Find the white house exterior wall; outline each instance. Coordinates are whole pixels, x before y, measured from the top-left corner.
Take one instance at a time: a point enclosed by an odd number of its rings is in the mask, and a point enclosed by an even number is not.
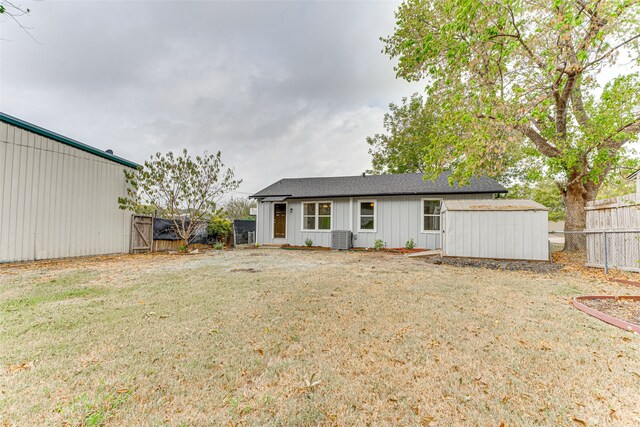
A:
[[[357,247],[373,247],[377,239],[383,240],[387,247],[404,247],[407,241],[412,237],[417,248],[433,249],[440,248],[440,232],[422,233],[422,198],[447,199],[489,199],[494,197],[491,193],[486,194],[477,194],[397,196],[378,196],[307,199],[287,200],[287,210],[286,239],[273,239],[273,202],[262,202],[258,204],[257,229],[257,243],[262,244],[273,244],[286,243],[298,246],[302,246],[307,238],[313,240],[313,245],[329,247],[331,243],[331,233],[327,231],[302,231],[302,203],[314,201],[329,201],[333,202],[332,213],[332,230],[351,230],[354,236],[353,245]],[[373,200],[377,201],[376,224],[376,232],[358,232],[359,218],[358,206],[359,200]]]
[[[125,194],[125,183],[122,165],[4,122],[0,122],[0,262],[4,262],[103,254],[128,252],[130,243],[130,223],[131,213],[118,209],[117,198]]]

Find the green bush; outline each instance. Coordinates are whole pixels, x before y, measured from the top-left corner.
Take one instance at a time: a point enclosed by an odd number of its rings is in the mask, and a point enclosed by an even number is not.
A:
[[[381,239],[376,239],[374,243],[374,249],[379,250],[385,248],[386,246],[385,242]]]
[[[307,238],[304,243],[307,247],[311,247],[313,245],[313,241],[309,238]]]
[[[214,216],[210,221],[207,228],[208,233],[214,240],[219,241],[225,241],[232,232],[233,228],[233,223],[229,220],[216,216]]]
[[[224,244],[221,242],[217,242],[216,244],[215,242],[214,249],[217,250],[223,250],[224,248]]]
[[[406,243],[405,245],[406,249],[410,250],[414,249],[415,245],[413,238],[410,238]]]

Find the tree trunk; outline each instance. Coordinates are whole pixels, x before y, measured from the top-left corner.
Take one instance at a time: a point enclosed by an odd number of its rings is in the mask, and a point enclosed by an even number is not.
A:
[[[585,209],[587,202],[595,199],[595,194],[590,194],[594,192],[587,191],[582,183],[578,182],[570,185],[563,191],[563,195],[566,212],[565,231],[569,232],[576,231],[583,231],[586,227],[586,211]],[[566,233],[565,236],[565,242],[564,251],[584,251],[586,248],[586,236],[583,234]]]

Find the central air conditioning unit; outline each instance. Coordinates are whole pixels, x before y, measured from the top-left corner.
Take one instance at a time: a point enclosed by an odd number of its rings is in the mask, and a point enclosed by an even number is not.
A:
[[[338,250],[346,250],[351,249],[352,245],[352,234],[350,230],[333,230],[331,233],[331,249]]]

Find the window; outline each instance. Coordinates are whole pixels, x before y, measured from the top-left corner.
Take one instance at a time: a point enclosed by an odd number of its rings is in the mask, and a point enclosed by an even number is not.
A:
[[[359,231],[364,232],[375,232],[376,228],[376,200],[359,200]]]
[[[316,207],[316,203],[303,203],[303,230],[315,230]]]
[[[440,232],[440,220],[441,204],[441,200],[426,199],[422,199],[423,207],[423,221],[422,232]]]
[[[332,210],[332,202],[302,202],[302,209],[303,214],[302,219],[302,230],[317,230],[326,231],[331,230]]]
[[[318,203],[318,222],[317,222],[319,230],[331,230],[331,210],[332,206],[330,202],[324,202],[322,203]]]

